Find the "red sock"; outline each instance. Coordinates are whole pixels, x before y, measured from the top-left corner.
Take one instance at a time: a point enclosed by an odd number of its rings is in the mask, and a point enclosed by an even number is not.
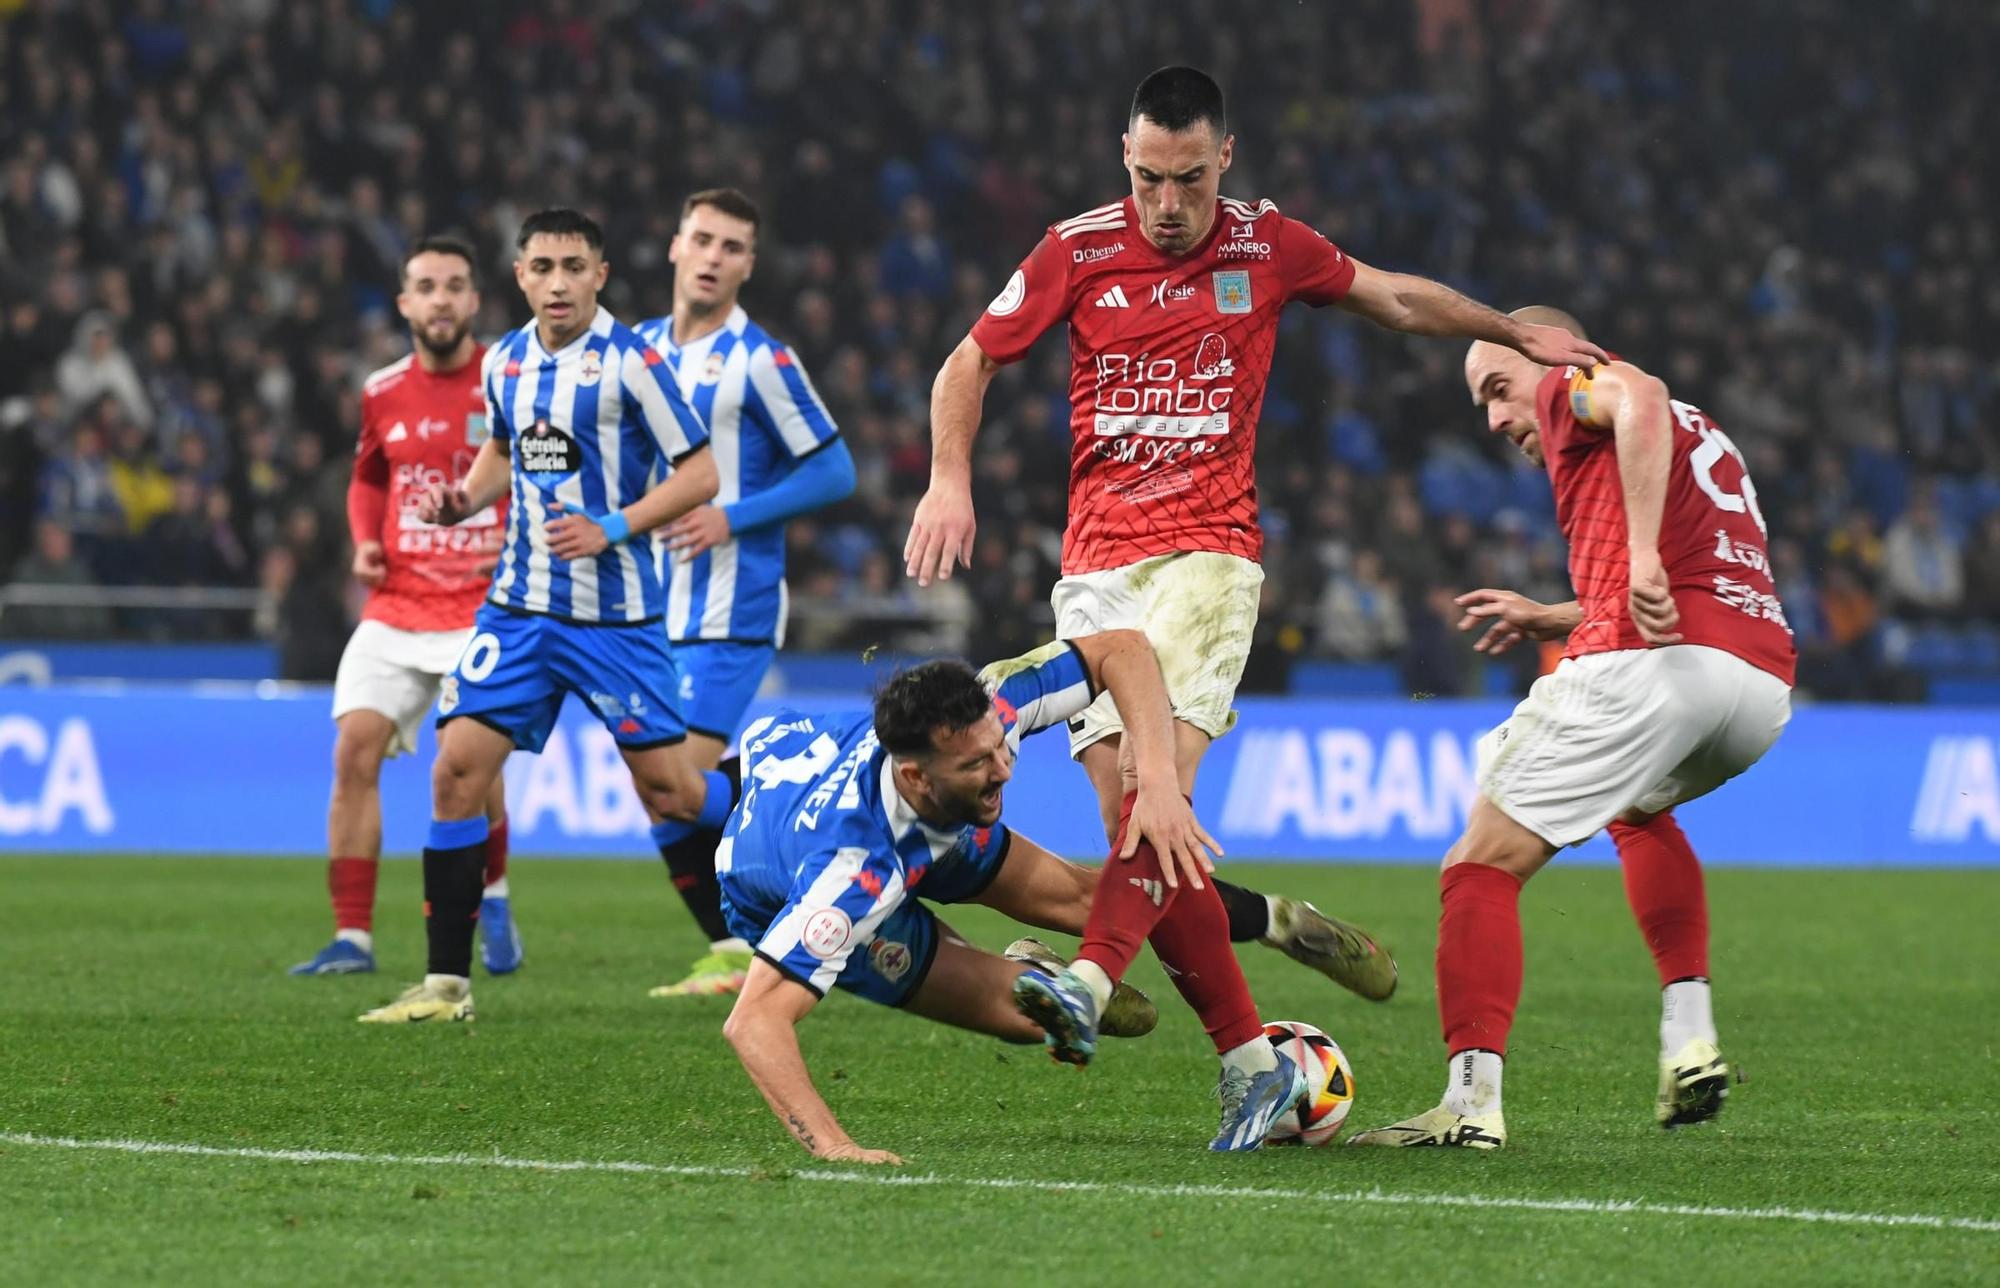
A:
[[[1441,877],[1441,911],[1436,963],[1440,1016],[1449,1055],[1469,1049],[1485,1049],[1503,1056],[1523,979],[1523,954],[1518,905],[1521,880],[1500,868],[1466,861],[1446,868]]]
[[[335,857],[329,861],[328,884],[337,930],[372,931],[372,914],[375,902],[379,866],[377,859],[358,857]]]
[[[1609,829],[1621,863],[1628,900],[1653,957],[1663,986],[1681,979],[1708,976],[1708,924],[1702,868],[1673,816],[1661,815],[1640,826],[1614,822]]]
[[[499,821],[491,825],[485,847],[485,866],[484,885],[489,887],[504,878],[507,872],[508,846],[508,820],[504,814]]]
[[[1099,875],[1077,959],[1087,959],[1100,966],[1114,982],[1122,979],[1157,924],[1161,923],[1179,891],[1166,886],[1160,860],[1150,844],[1140,844],[1129,861],[1116,858],[1137,794],[1131,793],[1124,800],[1118,839]]]
[[[1153,948],[1179,992],[1200,1017],[1219,1055],[1261,1036],[1262,1024],[1230,940],[1228,913],[1212,882],[1199,889],[1181,888],[1149,937]]]

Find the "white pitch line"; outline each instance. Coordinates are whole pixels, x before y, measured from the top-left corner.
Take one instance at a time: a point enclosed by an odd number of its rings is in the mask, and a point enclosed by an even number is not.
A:
[[[1155,1185],[1141,1183],[960,1177],[923,1173],[801,1170],[785,1173],[787,1180],[882,1186],[1102,1193],[1147,1198],[1199,1198],[1329,1204],[1352,1204],[1609,1215],[1637,1215],[1810,1224],[2000,1233],[2000,1220],[1920,1214],[1879,1213],[1772,1207],[1748,1208],[1626,1200],[1566,1199],[1391,1192],[1378,1189],[1336,1191],[1197,1184]],[[82,1139],[0,1131],[0,1145],[300,1163],[345,1163],[382,1166],[483,1167],[524,1171],[609,1173],[721,1179],[770,1175],[765,1169],[607,1160],[540,1160],[475,1154],[409,1155],[304,1149],[266,1149],[124,1139]]]

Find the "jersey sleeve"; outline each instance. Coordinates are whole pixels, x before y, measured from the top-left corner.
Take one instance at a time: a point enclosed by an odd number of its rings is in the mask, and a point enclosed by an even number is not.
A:
[[[879,924],[904,901],[907,892],[903,870],[893,852],[852,846],[829,850],[800,867],[786,904],[756,947],[756,954],[786,975],[823,997],[844,970],[855,948],[870,942]]]
[[[708,432],[701,419],[683,397],[663,357],[649,345],[624,350],[621,369],[623,392],[666,460],[676,463],[708,442]]]
[[[1297,220],[1281,217],[1279,233],[1279,260],[1288,299],[1296,299],[1316,307],[1337,302],[1349,292],[1355,273],[1353,261],[1315,229]]]
[[[389,465],[384,446],[375,424],[375,398],[364,390],[361,401],[360,423],[354,464],[347,495],[347,513],[351,539],[357,546],[365,541],[380,541],[387,508],[389,476]]]
[[[1017,746],[1022,737],[1059,724],[1088,707],[1096,696],[1087,665],[1073,643],[1056,641],[1013,659],[988,665],[980,674],[998,709],[1010,743]]]
[[[487,350],[482,361],[481,385],[485,403],[486,420],[490,437],[504,445],[512,438],[511,426],[505,411],[505,401],[501,391],[501,378],[506,362],[501,344],[497,344]]]
[[[835,438],[839,431],[792,348],[773,341],[753,349],[748,361],[748,394],[746,408],[757,422],[794,460],[808,456]]]
[[[1058,235],[1051,231],[1042,239],[971,328],[973,341],[994,361],[1004,364],[1021,360],[1042,334],[1070,314],[1069,257]]]

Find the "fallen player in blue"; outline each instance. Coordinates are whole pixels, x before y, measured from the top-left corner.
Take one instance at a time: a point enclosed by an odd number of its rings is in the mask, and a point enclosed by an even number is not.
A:
[[[960,941],[924,903],[978,902],[1025,923],[1079,934],[1098,878],[1094,871],[1064,861],[1000,823],[1002,793],[1023,735],[1061,724],[1107,688],[1127,715],[1138,778],[1131,837],[1154,845],[1168,868],[1199,882],[1214,848],[1172,774],[1170,709],[1156,660],[1141,632],[1113,631],[1057,643],[978,674],[962,662],[937,660],[900,673],[879,692],[873,712],[828,717],[786,712],[753,722],[743,736],[743,794],[715,860],[730,930],[756,946],[755,959],[724,1031],[765,1100],[798,1142],[819,1159],[900,1163],[891,1151],[862,1148],[847,1135],[810,1080],[795,1027],[833,985],[885,1005],[1017,1043],[1043,1042],[1045,1035],[1013,1002],[1017,978],[1060,970],[1061,960],[1028,940],[999,957]],[[1259,1096],[1225,1105],[1217,1148],[1256,1148],[1291,1099]],[[1122,1037],[1151,1029],[1151,1004],[1115,997],[1098,1030]]]

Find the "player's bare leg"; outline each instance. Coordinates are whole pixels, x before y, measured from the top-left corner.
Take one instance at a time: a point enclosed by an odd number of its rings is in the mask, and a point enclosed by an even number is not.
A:
[[[723,920],[720,888],[714,869],[715,854],[721,839],[721,825],[672,836],[659,846],[670,879],[709,943],[708,952],[694,961],[682,979],[650,989],[649,995],[662,998],[735,994],[742,987],[753,955],[750,944],[730,934]],[[705,775],[719,770],[726,747],[724,739],[692,731],[682,745],[682,754],[690,765]],[[669,828],[668,833],[678,833],[680,828]]]
[[[1222,881],[1215,882],[1228,913],[1232,943],[1255,941],[1281,952],[1369,1001],[1386,1001],[1395,991],[1399,975],[1393,955],[1366,929],[1324,913],[1305,900],[1257,893]],[[1079,758],[1096,791],[1108,839],[1116,837],[1122,796],[1129,788],[1122,763],[1122,738],[1113,734],[1085,748]],[[1191,796],[1193,779],[1210,739],[1191,725],[1178,724],[1189,735],[1178,750],[1184,786]]]
[[[1553,856],[1556,848],[1481,796],[1475,799],[1465,831],[1444,859],[1437,965],[1439,1007],[1448,1054],[1446,1091],[1440,1106],[1415,1117],[1357,1135],[1351,1145],[1499,1148],[1507,1139],[1501,1099],[1501,1077],[1506,1045],[1522,984],[1522,952],[1518,902],[1521,886]]]
[[[940,923],[940,941],[929,972],[905,1009],[929,1019],[992,1036],[1011,1043],[1030,1044],[1043,1042],[1044,1032],[1017,1009],[1013,997],[1014,982],[1032,966],[1029,962],[991,954],[969,945]],[[1151,1031],[1157,1012],[1142,1016],[1134,1011],[1130,1024],[1109,1036],[1137,1037]]]
[[[509,737],[473,718],[450,719],[440,730],[438,754],[432,769],[432,821],[424,855],[424,896],[429,963],[425,979],[391,1003],[362,1015],[362,1021],[384,1023],[468,1020],[474,1016],[469,986],[473,940],[481,903],[489,826],[487,812],[488,797],[514,744]]]
[[[308,976],[371,972],[376,968],[372,951],[372,922],[379,867],[382,828],[379,789],[380,768],[397,729],[390,717],[370,709],[355,709],[342,714],[336,722],[333,781],[328,810],[328,888],[335,920],[335,938],[313,958],[290,968],[290,974]]]
[[[1631,809],[1608,827],[1618,853],[1629,903],[1656,964],[1663,991],[1656,1120],[1666,1129],[1712,1120],[1720,1111],[1728,1093],[1729,1067],[1721,1057],[1713,1014],[1708,962],[1708,922],[1701,866],[1670,812],[1653,814]]]

